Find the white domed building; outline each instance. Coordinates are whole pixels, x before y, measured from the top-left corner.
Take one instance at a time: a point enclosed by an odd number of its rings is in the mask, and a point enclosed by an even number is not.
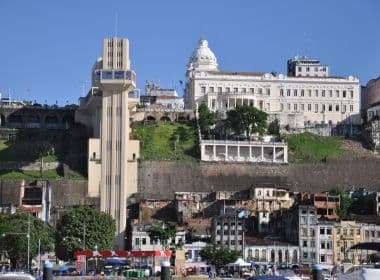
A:
[[[185,109],[196,109],[200,103],[205,103],[211,111],[218,111],[223,117],[228,110],[243,104],[254,106],[268,113],[271,119],[278,118],[282,127],[286,126],[293,130],[303,130],[307,127],[327,126],[333,128],[338,125],[349,127],[352,133],[352,127],[357,127],[361,124],[360,111],[360,83],[358,79],[352,76],[346,77],[329,76],[329,66],[321,65],[319,60],[301,56],[295,57],[287,61],[287,75],[283,74],[263,72],[244,72],[219,70],[216,56],[208,45],[208,40],[200,39],[197,47],[190,58],[186,74],[187,80],[185,92]]]

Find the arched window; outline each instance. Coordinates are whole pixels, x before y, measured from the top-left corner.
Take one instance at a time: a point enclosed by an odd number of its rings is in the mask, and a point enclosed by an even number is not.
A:
[[[262,250],[261,253],[261,257],[260,261],[263,262],[267,262],[267,258],[266,254],[267,254],[266,250]]]
[[[259,251],[257,248],[255,251],[255,256],[254,260],[257,261],[259,260]]]
[[[248,252],[248,259],[252,259],[252,249],[249,249]]]

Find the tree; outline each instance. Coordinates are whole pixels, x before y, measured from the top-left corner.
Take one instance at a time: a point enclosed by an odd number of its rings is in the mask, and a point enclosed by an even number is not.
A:
[[[215,112],[210,112],[206,104],[203,103],[199,105],[198,110],[198,115],[199,119],[198,121],[202,135],[206,135],[210,126],[215,124],[218,120],[218,114]]]
[[[74,252],[78,250],[92,250],[96,245],[99,250],[107,250],[112,249],[112,244],[115,236],[116,226],[115,221],[112,216],[97,209],[83,207],[85,208],[75,208],[63,214],[57,225],[56,238],[56,253],[57,257],[63,260],[72,260],[74,257]]]
[[[240,255],[240,253],[239,252],[230,250],[229,248],[223,245],[211,244],[209,244],[206,246],[199,252],[200,256],[208,262],[216,267],[217,271],[222,267],[230,263],[235,262]]]
[[[163,244],[167,241],[170,240],[174,241],[172,242],[175,246],[175,239],[177,231],[176,229],[176,225],[172,223],[169,223],[169,224],[161,226],[153,226],[147,230],[150,239],[157,243],[158,239],[162,245]]]
[[[268,127],[268,132],[269,134],[279,136],[280,134],[280,128],[279,121],[276,119],[270,123]]]
[[[54,232],[48,225],[41,220],[31,215],[28,218],[28,214],[21,212],[17,212],[14,214],[0,214],[0,251],[5,251],[7,254],[13,268],[26,266],[27,262],[27,251],[28,245],[27,241],[28,225],[30,221],[30,257],[32,258],[38,255],[38,244],[40,239],[41,248],[41,252],[45,252],[52,251],[54,246]]]
[[[237,106],[235,110],[231,110],[227,112],[226,125],[230,128],[234,130],[238,134],[244,134],[248,137],[253,133],[257,133],[261,135],[264,134],[266,128],[267,114],[264,112],[254,107],[246,105]]]
[[[340,205],[337,210],[337,213],[341,219],[345,219],[348,217],[349,211],[350,208],[353,202],[353,201],[349,196],[343,189],[339,188],[334,188],[329,191],[330,195],[339,195],[340,197]]]

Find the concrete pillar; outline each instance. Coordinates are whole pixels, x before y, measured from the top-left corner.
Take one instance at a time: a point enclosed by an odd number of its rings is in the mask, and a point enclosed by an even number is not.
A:
[[[225,147],[225,161],[227,161],[228,157],[228,145],[226,142]]]
[[[288,163],[288,147],[287,144],[284,148],[284,163]]]
[[[238,140],[237,151],[238,162],[240,159],[240,145]]]
[[[215,161],[216,157],[216,146],[214,142],[213,144],[213,158]]]
[[[261,146],[261,161],[264,161],[264,146]]]
[[[276,148],[277,147],[273,146],[273,157],[272,161],[275,162],[276,160]]]
[[[227,98],[227,109],[231,108],[230,107],[230,100],[231,99]]]
[[[237,105],[237,101],[235,97],[234,99],[234,107],[235,109]]]

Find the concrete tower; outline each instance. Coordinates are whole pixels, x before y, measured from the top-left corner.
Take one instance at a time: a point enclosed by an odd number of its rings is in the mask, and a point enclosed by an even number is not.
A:
[[[138,141],[129,140],[129,119],[130,111],[139,103],[139,95],[136,89],[136,73],[130,68],[129,49],[129,43],[127,39],[112,38],[103,40],[103,56],[95,63],[92,74],[93,86],[89,93],[81,102],[77,119],[81,119],[88,122],[89,126],[92,126],[95,138],[89,140],[89,166],[88,173],[89,179],[88,192],[89,196],[100,196],[100,206],[101,210],[112,215],[116,219],[117,229],[117,235],[115,245],[116,249],[124,249],[125,232],[127,216],[127,199],[133,193],[137,192],[137,162],[139,147]]]

